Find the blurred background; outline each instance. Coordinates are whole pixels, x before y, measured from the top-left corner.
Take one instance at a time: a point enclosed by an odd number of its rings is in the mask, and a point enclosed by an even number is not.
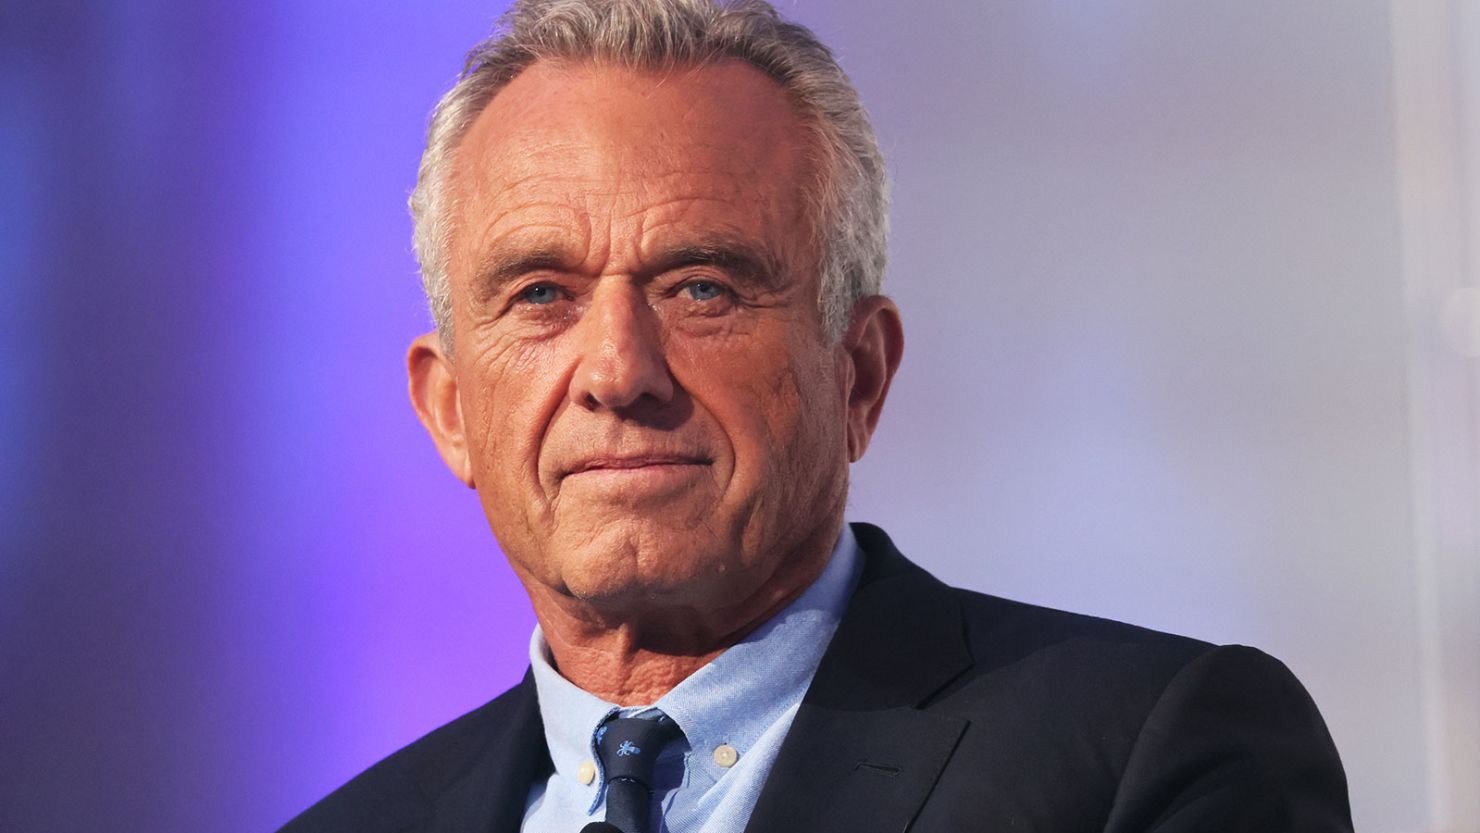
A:
[[[955,584],[1225,642],[1253,643],[1285,659],[1315,695],[1347,763],[1357,827],[1369,833],[1480,832],[1480,566],[1480,12],[1465,0],[1046,0],[1042,2],[782,0],[780,7],[834,45],[870,108],[896,183],[889,290],[904,312],[909,348],[878,438],[856,473],[851,518],[883,524],[909,556]],[[446,473],[405,401],[403,349],[426,326],[405,211],[429,110],[504,4],[462,0],[189,4],[151,0],[0,4],[0,778],[0,831],[267,832],[379,757],[493,696],[521,675],[532,616],[471,495]]]

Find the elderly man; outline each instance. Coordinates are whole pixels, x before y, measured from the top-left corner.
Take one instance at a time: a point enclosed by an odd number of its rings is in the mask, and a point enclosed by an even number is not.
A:
[[[528,593],[540,625],[531,639],[530,672],[516,688],[383,761],[287,825],[292,833],[316,831],[715,831],[1333,831],[1350,829],[1343,773],[1320,717],[1295,679],[1270,657],[948,588],[903,558],[880,529],[843,523],[849,464],[864,455],[903,351],[900,315],[879,290],[885,255],[884,168],[859,99],[826,47],[758,1],[717,7],[709,0],[532,0],[516,4],[436,110],[413,201],[417,249],[438,332],[416,339],[409,356],[412,401],[448,467],[478,494],[494,534]]]

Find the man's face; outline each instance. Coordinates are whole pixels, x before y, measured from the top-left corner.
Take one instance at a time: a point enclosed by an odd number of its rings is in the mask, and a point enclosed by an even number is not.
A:
[[[443,454],[477,491],[493,531],[531,595],[553,594],[619,610],[639,605],[704,609],[747,604],[776,586],[798,553],[824,557],[843,514],[851,441],[847,424],[853,371],[847,347],[828,343],[819,319],[817,259],[804,191],[814,179],[803,126],[782,89],[758,70],[737,62],[659,73],[541,62],[522,73],[490,102],[460,146],[450,187],[457,203],[450,261],[454,349],[446,370],[455,385],[457,449]]]

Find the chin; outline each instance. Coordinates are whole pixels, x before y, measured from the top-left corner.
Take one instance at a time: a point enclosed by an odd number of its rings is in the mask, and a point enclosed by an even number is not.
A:
[[[739,577],[737,553],[707,551],[715,542],[707,535],[695,536],[691,529],[681,536],[657,534],[658,530],[648,530],[643,535],[629,525],[621,525],[573,546],[562,559],[562,582],[571,596],[600,605],[630,606],[634,603],[665,606],[689,606],[703,604],[718,595],[724,586]]]

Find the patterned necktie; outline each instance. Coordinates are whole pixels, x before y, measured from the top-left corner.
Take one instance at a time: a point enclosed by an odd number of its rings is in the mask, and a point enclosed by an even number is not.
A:
[[[678,725],[658,711],[653,718],[618,718],[610,720],[598,729],[597,750],[605,773],[606,795],[606,821],[626,833],[651,833],[654,766],[662,749],[683,735]]]

